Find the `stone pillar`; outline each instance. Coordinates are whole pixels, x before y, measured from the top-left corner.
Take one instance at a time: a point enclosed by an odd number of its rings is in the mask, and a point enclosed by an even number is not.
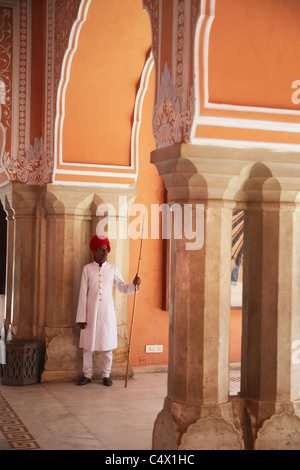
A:
[[[75,323],[81,276],[83,266],[93,260],[92,253],[89,248],[89,243],[96,230],[97,223],[101,217],[97,217],[97,209],[100,204],[106,204],[110,210],[109,219],[118,232],[119,224],[127,226],[128,222],[128,213],[121,213],[119,209],[119,195],[126,199],[129,205],[133,200],[136,194],[136,190],[119,190],[117,194],[114,190],[101,188],[48,185],[44,194],[46,217],[44,232],[45,236],[44,256],[45,262],[45,320],[46,358],[45,369],[42,376],[42,381],[64,381],[76,379],[82,374],[82,351],[78,349],[78,342],[79,330]],[[117,314],[118,336],[118,347],[114,352],[112,376],[125,375],[127,355],[127,297],[115,292],[115,302]],[[127,279],[129,263],[128,249],[129,239],[124,237],[110,240],[112,248],[108,261],[117,264],[125,279]],[[94,357],[95,367],[94,377],[100,376],[100,367],[101,353],[96,353]]]
[[[153,431],[153,450],[236,449],[243,449],[243,441],[240,425],[229,397],[229,367],[230,283],[232,204],[222,199],[229,180],[227,175],[221,176],[223,163],[219,162],[219,182],[213,186],[212,182],[216,180],[217,175],[213,174],[214,162],[197,156],[197,149],[187,145],[179,146],[153,152],[152,159],[164,180],[171,198],[170,204],[180,203],[183,213],[185,205],[204,206],[204,216],[197,229],[204,230],[204,245],[195,250],[186,248],[187,238],[171,240],[171,262],[169,359],[168,380],[168,391],[163,410],[158,414]],[[206,170],[200,176],[197,172],[197,166],[201,163]]]
[[[11,329],[12,337],[16,339],[33,339],[38,337],[38,288],[39,278],[38,274],[39,260],[39,230],[40,208],[39,198],[40,190],[38,186],[30,186],[15,182],[11,182],[4,186],[0,190],[0,195],[2,204],[7,214],[7,241],[7,267],[6,290],[6,327]]]
[[[252,442],[255,449],[300,449],[300,443],[300,329],[300,214],[298,206],[264,165],[256,165],[255,177],[251,175],[244,189],[248,194],[248,206],[245,215],[245,224],[244,293],[244,321],[243,330],[244,340],[242,370],[242,395],[246,401],[246,407],[251,419]],[[259,177],[257,170],[260,166]],[[291,181],[288,187],[292,188]]]
[[[13,277],[13,263],[14,241],[14,213],[8,200],[4,192],[1,191],[1,202],[5,211],[6,215],[7,225],[7,233],[6,256],[6,270],[5,291],[5,295],[3,315],[5,321],[7,331],[11,326],[12,314],[12,304],[13,286],[14,282]]]

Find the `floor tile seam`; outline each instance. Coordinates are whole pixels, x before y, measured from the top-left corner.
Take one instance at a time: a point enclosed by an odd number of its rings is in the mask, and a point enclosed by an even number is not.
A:
[[[109,449],[105,443],[93,432],[88,427],[79,417],[75,415],[71,405],[69,407],[63,403],[62,402],[52,391],[47,388],[47,384],[43,384],[44,387],[47,391],[63,408],[68,410],[69,413],[73,416],[75,420],[79,422],[81,426],[83,426],[90,435],[106,449],[109,450]]]

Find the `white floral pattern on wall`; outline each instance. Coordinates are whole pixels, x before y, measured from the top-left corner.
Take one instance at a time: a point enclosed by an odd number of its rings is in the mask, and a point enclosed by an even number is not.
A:
[[[170,69],[168,67],[166,63],[165,65],[159,85],[158,99],[154,106],[153,123],[153,131],[157,148],[162,148],[181,142],[189,142],[190,131],[193,121],[193,113],[194,105],[193,88],[191,88],[189,102],[183,104],[181,94],[177,91],[178,85],[174,86]]]

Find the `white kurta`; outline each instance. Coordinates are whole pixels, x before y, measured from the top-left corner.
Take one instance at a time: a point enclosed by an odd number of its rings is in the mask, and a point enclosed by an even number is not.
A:
[[[126,294],[132,294],[136,291],[133,282],[125,283],[119,270],[116,265],[106,262],[100,267],[98,263],[93,262],[83,267],[76,320],[77,324],[81,322],[87,323],[85,329],[81,329],[80,336],[79,347],[89,351],[105,351],[117,348],[117,324],[113,296],[113,287],[115,284],[119,291]]]

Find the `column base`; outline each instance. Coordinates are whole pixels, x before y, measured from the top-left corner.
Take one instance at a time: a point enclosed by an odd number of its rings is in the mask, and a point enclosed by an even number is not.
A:
[[[67,382],[76,381],[82,377],[82,349],[79,348],[79,339],[77,335],[72,332],[72,328],[58,329],[46,328],[46,353],[44,369],[41,375],[41,383],[58,382]],[[127,365],[127,347],[120,347],[114,350],[113,357],[113,362],[111,374],[111,378],[116,379],[125,378]],[[95,352],[93,356],[93,377],[96,381],[101,379],[101,371],[100,371],[102,356],[102,352]],[[129,373],[129,377],[133,377],[133,372],[130,367]]]
[[[173,402],[166,397],[163,410],[158,415],[154,425],[152,448],[154,450],[244,450],[244,445],[243,436],[239,419],[230,401],[222,404],[217,404],[194,406],[189,406]]]
[[[41,379],[41,383],[54,382],[67,382],[76,380],[82,376],[82,352],[78,346],[78,337],[72,332],[72,328],[59,329],[49,328],[45,328],[46,338],[46,350],[44,371],[42,372]]]
[[[253,438],[253,448],[256,450],[300,450],[300,400],[291,402],[265,402],[247,399],[245,402],[245,406],[251,425],[251,430]]]

